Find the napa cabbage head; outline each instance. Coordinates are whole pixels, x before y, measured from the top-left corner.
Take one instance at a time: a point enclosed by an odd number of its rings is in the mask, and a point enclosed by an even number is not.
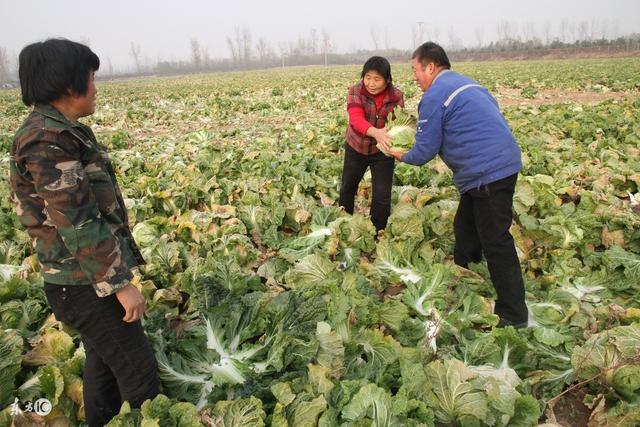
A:
[[[415,141],[416,127],[417,119],[403,108],[397,107],[390,116],[394,118],[388,122],[385,128],[391,137],[390,146],[390,151],[407,152],[414,145]],[[388,155],[390,154],[379,145],[377,146],[384,154]]]

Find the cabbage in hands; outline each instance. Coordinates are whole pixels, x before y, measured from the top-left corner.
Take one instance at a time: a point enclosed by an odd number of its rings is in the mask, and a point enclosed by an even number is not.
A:
[[[392,138],[390,142],[390,150],[405,153],[409,151],[415,142],[416,127],[417,119],[403,108],[398,107],[394,111],[395,119],[388,122],[385,128],[387,132]],[[377,147],[386,155],[390,154],[378,144]]]

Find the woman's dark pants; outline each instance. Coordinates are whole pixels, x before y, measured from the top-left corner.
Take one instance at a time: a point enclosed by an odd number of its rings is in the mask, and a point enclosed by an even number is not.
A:
[[[84,408],[87,422],[91,427],[104,425],[119,412],[121,404],[126,400],[133,407],[139,407],[145,400],[154,398],[159,392],[158,366],[154,353],[139,321],[128,323],[122,320],[126,312],[115,296],[98,297],[91,285],[66,286],[45,283],[44,289],[50,306],[57,319],[76,329],[80,333],[86,354],[83,378]]]
[[[377,231],[385,229],[391,208],[391,193],[395,161],[392,157],[387,157],[381,152],[371,155],[364,155],[359,153],[346,143],[339,203],[348,213],[353,214],[355,197],[360,182],[365,174],[367,167],[371,167],[372,185],[372,199],[370,213],[371,220]]]

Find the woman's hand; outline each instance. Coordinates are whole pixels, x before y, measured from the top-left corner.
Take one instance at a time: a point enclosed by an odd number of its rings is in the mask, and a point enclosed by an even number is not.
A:
[[[125,310],[125,315],[122,319],[126,322],[134,322],[138,320],[143,316],[145,309],[145,299],[136,287],[129,283],[124,287],[116,292],[116,297]]]
[[[390,147],[389,144],[392,138],[387,132],[385,128],[379,129],[372,126],[367,130],[367,135],[374,138],[378,144],[384,149],[382,150],[389,151]]]

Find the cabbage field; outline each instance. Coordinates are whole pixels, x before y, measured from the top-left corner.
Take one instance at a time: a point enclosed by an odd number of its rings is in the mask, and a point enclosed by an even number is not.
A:
[[[133,280],[149,301],[144,325],[158,356],[163,394],[134,410],[126,404],[109,426],[537,426],[640,426],[640,58],[623,59],[452,64],[454,69],[474,77],[496,95],[522,149],[524,166],[515,192],[513,232],[522,266],[530,315],[527,329],[494,328],[499,318],[492,314],[494,294],[485,263],[471,264],[468,271],[452,264],[452,222],[459,198],[450,172],[439,158],[420,168],[399,164],[396,169],[390,222],[378,242],[368,216],[370,176],[361,184],[353,217],[337,208],[343,153],[347,87],[357,81],[361,67],[305,68],[100,82],[97,113],[85,120],[110,152],[129,211],[134,235],[148,263]],[[8,184],[8,159],[12,135],[27,113],[16,90],[0,91],[0,146],[3,164],[0,186],[0,396],[0,426],[82,426],[82,369],[85,357],[77,334],[51,317],[42,288],[42,280],[26,234],[17,222]],[[394,81],[405,92],[408,112],[414,112],[420,96],[408,63],[393,65]],[[46,417],[29,410],[28,403],[47,398],[54,408]]]

